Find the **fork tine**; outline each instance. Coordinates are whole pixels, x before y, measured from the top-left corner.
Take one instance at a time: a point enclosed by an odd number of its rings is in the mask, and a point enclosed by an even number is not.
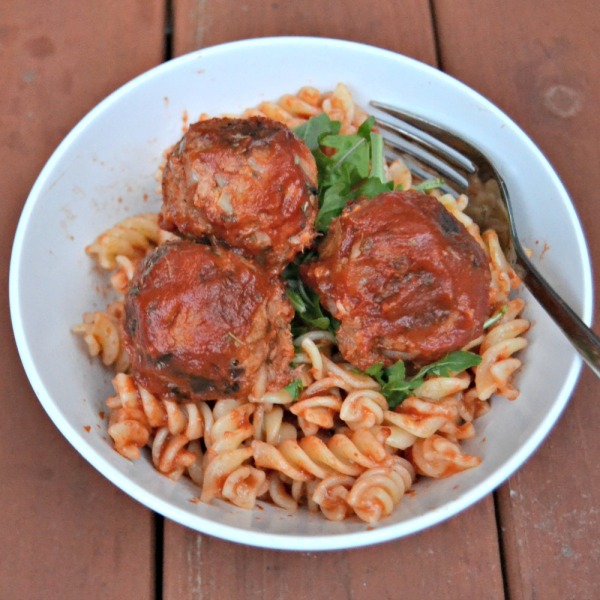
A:
[[[453,187],[457,188],[459,192],[464,192],[468,186],[468,182],[464,176],[431,154],[423,150],[420,146],[408,143],[401,139],[390,139],[387,134],[383,132],[384,143],[392,159],[397,158],[399,155],[404,161],[411,172],[421,179],[427,179],[441,177]]]
[[[477,169],[472,162],[450,147],[411,125],[398,121],[392,122],[375,115],[375,123],[379,127],[387,147],[396,152],[405,160],[407,156],[417,160],[408,167],[418,177],[423,178],[423,171],[428,176],[440,176],[453,187],[458,188],[459,193],[465,191],[468,187],[467,175],[475,173]],[[401,115],[400,111],[388,105],[373,101],[373,106],[394,116]]]
[[[432,169],[420,163],[412,157],[407,155],[402,157],[402,159],[409,171],[419,179],[423,181],[438,178],[440,174]],[[446,180],[439,188],[443,193],[458,194],[466,192],[466,188],[448,180]],[[394,150],[393,152],[385,152],[386,159],[390,162],[397,158],[398,151]]]
[[[392,105],[371,100],[370,105],[391,116],[404,122],[403,124],[390,122],[380,118],[376,118],[386,128],[408,137],[440,156],[455,166],[471,174],[475,173],[477,169],[472,157],[478,158],[479,152],[468,143],[434,124],[413,114],[403,111]]]
[[[433,139],[425,132],[415,129],[414,127],[398,121],[392,122],[380,117],[376,116],[375,121],[378,126],[383,129],[416,144],[434,155],[439,157],[448,163],[453,167],[467,173],[475,173],[475,168],[472,162],[466,158],[438,140]]]
[[[468,186],[468,181],[461,171],[454,168],[438,156],[423,148],[422,145],[404,139],[396,134],[392,138],[389,133],[385,129],[381,131],[385,146],[390,150],[398,154],[402,159],[406,159],[407,156],[415,160],[420,167],[427,173],[428,177],[441,177],[459,188],[463,192]],[[419,173],[413,169],[411,169],[418,177],[422,177]],[[374,122],[378,123],[377,118]]]

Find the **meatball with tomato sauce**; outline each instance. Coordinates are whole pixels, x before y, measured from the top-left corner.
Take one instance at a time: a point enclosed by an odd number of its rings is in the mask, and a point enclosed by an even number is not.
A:
[[[151,393],[181,399],[204,400],[247,397],[257,387],[274,392],[290,382],[291,377],[289,365],[294,353],[289,326],[294,311],[286,298],[282,284],[272,279],[265,269],[225,248],[210,246],[189,241],[182,241],[159,246],[138,268],[125,298],[125,312],[123,335],[135,379]]]
[[[427,364],[463,347],[483,333],[483,324],[489,313],[490,283],[489,262],[485,252],[464,227],[434,198],[416,191],[384,193],[373,199],[363,199],[347,207],[343,214],[332,222],[326,237],[320,246],[318,259],[304,267],[303,278],[318,294],[323,304],[341,323],[337,335],[340,352],[346,360],[362,369],[381,363],[388,366],[401,359],[420,365]]]
[[[163,198],[161,226],[191,237],[216,240],[239,250],[278,272],[313,241],[314,224],[318,208],[316,163],[308,147],[284,124],[262,117],[244,118],[214,118],[193,124],[168,157],[162,180]]]

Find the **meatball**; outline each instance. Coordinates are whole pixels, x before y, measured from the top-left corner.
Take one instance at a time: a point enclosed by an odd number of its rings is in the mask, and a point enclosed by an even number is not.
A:
[[[373,199],[363,199],[347,207],[344,213],[333,221],[319,251],[319,259],[304,266],[303,278],[318,294],[323,304],[341,323],[337,335],[340,351],[346,360],[362,369],[381,362],[387,367],[400,359],[420,365],[430,363],[465,345],[481,335],[484,321],[489,314],[490,282],[489,261],[483,249],[457,220],[434,198],[416,191],[384,193]]]
[[[180,241],[160,246],[140,264],[126,295],[123,333],[124,343],[131,360],[133,374],[137,381],[150,392],[178,399],[202,400],[245,397],[266,385],[268,391],[278,390],[291,380],[289,365],[294,353],[290,330],[293,309],[286,298],[282,284],[272,279],[265,269],[225,248],[210,246],[189,241]]]
[[[280,270],[313,241],[314,225],[318,208],[316,163],[308,147],[285,125],[262,116],[247,119],[215,118],[193,124],[168,157],[162,180],[163,196],[161,226],[192,237],[215,239],[244,252],[247,257],[255,259],[275,270]]]

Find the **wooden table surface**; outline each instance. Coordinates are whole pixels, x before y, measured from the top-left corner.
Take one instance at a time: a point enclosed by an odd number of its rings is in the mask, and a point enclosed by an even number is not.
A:
[[[598,465],[600,454],[600,385],[588,369],[583,372],[574,395],[561,420],[538,452],[499,490],[450,521],[405,539],[350,552],[290,553],[250,548],[200,535],[152,513],[113,486],[80,457],[49,420],[29,386],[14,345],[8,306],[8,274],[12,239],[27,194],[46,160],[68,131],[94,105],[127,80],[171,57],[221,42],[270,35],[309,35],[350,39],[391,49],[440,68],[482,93],[512,117],[542,149],[568,188],[587,235],[596,274],[600,273],[600,203],[600,109],[600,3],[596,0],[328,0],[213,0],[53,0],[3,0],[0,12],[0,201],[2,205],[0,263],[2,282],[0,376],[5,386],[0,433],[0,599],[139,598],[265,599],[294,598],[360,599],[427,598],[590,599],[600,598],[600,481]]]

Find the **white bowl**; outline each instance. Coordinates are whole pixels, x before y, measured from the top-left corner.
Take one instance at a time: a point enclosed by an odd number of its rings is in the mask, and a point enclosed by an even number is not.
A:
[[[72,445],[101,473],[135,499],[171,519],[203,533],[250,545],[291,550],[319,550],[357,547],[401,537],[433,525],[472,505],[502,483],[532,454],[554,424],[569,399],[582,363],[559,330],[527,293],[527,316],[533,323],[518,380],[521,395],[515,403],[496,397],[491,412],[476,422],[477,436],[466,444],[467,450],[484,458],[479,467],[445,480],[418,482],[415,495],[406,495],[393,515],[374,527],[354,520],[336,524],[302,510],[292,517],[282,510],[265,505],[264,510],[247,511],[223,504],[206,505],[190,502],[199,492],[189,481],[173,482],[156,472],[147,458],[133,464],[115,452],[107,438],[105,423],[99,414],[111,389],[109,374],[87,356],[79,339],[69,331],[85,311],[105,307],[94,288],[100,281],[84,249],[98,234],[125,216],[159,207],[155,174],[165,148],[179,139],[186,116],[192,121],[203,112],[211,114],[236,113],[309,84],[326,91],[343,81],[364,108],[370,99],[390,102],[459,131],[480,146],[495,161],[510,190],[524,244],[534,250],[533,262],[587,323],[591,320],[592,288],[588,255],[580,224],[565,189],[539,150],[505,114],[466,86],[428,66],[382,49],[336,40],[304,38],[266,38],[237,42],[198,51],[156,67],[116,91],[87,115],[62,142],[41,173],[25,205],[14,242],[10,276],[10,305],[17,345],[29,379],[45,410]]]

